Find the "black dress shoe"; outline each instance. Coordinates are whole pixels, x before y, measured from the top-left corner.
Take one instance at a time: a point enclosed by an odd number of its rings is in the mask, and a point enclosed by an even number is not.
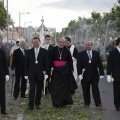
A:
[[[28,105],[27,110],[33,110],[33,107],[29,106]]]
[[[118,107],[117,106],[116,111],[120,111],[120,108]]]
[[[61,106],[55,105],[52,106],[55,108],[59,108]]]
[[[3,112],[2,110],[1,114],[5,115],[9,114],[5,111]]]
[[[100,104],[96,105],[96,107],[103,107],[101,106],[103,105]]]
[[[14,97],[14,100],[17,100],[17,97]]]
[[[36,109],[39,110],[41,109],[41,106],[40,105],[36,105]]]
[[[89,104],[84,104],[84,107],[89,107]]]

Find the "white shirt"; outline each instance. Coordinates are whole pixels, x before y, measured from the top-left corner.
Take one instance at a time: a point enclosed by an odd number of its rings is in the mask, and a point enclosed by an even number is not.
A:
[[[49,45],[49,44],[46,44],[46,48],[48,51]]]
[[[87,52],[91,52],[90,53],[92,59],[92,49],[91,51],[86,51],[88,55],[89,58],[89,53]]]
[[[20,50],[23,51],[24,49],[23,50],[20,46]]]
[[[36,48],[38,49],[34,48],[36,54],[36,50],[39,50],[37,51],[39,54],[40,47]]]
[[[35,52],[35,58],[37,61],[37,58],[39,53],[40,47],[36,48],[34,48]]]
[[[118,46],[117,48],[120,53],[120,48]]]

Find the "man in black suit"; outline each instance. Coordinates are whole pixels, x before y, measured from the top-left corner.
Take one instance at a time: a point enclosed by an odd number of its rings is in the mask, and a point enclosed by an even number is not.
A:
[[[14,74],[16,78],[14,88],[14,96],[13,94],[15,101],[18,97],[20,88],[20,80],[21,82],[21,98],[26,98],[25,94],[26,90],[26,85],[27,81],[24,77],[24,73],[25,61],[25,57],[26,49],[25,51],[26,43],[23,41],[21,41],[19,42],[20,48],[16,49],[13,54],[12,65],[12,70],[13,76]]]
[[[95,104],[96,107],[102,107],[101,102],[100,94],[98,86],[99,80],[100,79],[102,79],[104,74],[103,66],[101,60],[99,53],[96,51],[92,50],[92,43],[93,42],[89,41],[85,43],[85,50],[79,53],[77,61],[77,69],[80,81],[81,81],[82,88],[83,92],[84,102],[85,106],[89,106],[90,104],[90,84],[92,87],[92,91]],[[98,69],[99,67],[99,71],[98,73]],[[100,73],[100,78],[99,76]]]
[[[43,85],[44,77],[46,81],[47,77],[48,79],[49,71],[49,66],[48,55],[48,51],[43,48],[40,47],[40,39],[36,37],[35,38],[34,37],[32,41],[33,43],[34,48],[33,46],[33,48],[27,51],[25,62],[25,78],[28,79],[29,79],[30,86],[29,95],[29,101],[28,108],[29,110],[33,110],[34,106],[34,102],[36,106],[36,109],[40,110],[38,109],[42,108],[40,107],[41,101],[40,103],[41,97],[41,96]],[[46,72],[44,76],[44,71]]]
[[[50,60],[51,52],[53,48],[54,47],[50,44],[51,42],[51,36],[47,34],[46,36],[45,34],[45,44],[41,46],[44,48],[48,51],[49,65],[52,64],[50,62]],[[46,81],[47,83],[45,89],[45,94],[46,96],[47,92],[49,89],[50,75]],[[49,69],[51,72],[50,68]],[[50,67],[51,66],[49,66],[49,67]]]
[[[1,114],[7,115],[5,114],[7,114],[6,110],[6,106],[5,93],[5,77],[7,81],[8,79],[9,81],[9,71],[8,70],[6,56],[4,50],[3,51],[0,47],[0,100]]]
[[[65,37],[65,44],[68,48],[70,50],[73,62],[73,66],[74,70],[73,74],[76,81],[77,81],[78,76],[77,71],[76,64],[78,55],[78,51],[76,47],[72,44],[71,43],[71,38],[69,37]]]
[[[108,57],[107,66],[107,81],[109,82],[113,81],[114,98],[114,104],[117,111],[120,111],[120,38],[118,38],[116,42],[116,46],[118,46],[111,52],[110,53]]]

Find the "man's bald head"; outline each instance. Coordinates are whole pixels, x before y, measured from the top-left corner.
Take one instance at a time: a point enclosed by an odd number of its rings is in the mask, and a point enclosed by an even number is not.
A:
[[[92,42],[91,41],[87,41],[86,43],[85,41],[85,48],[87,51],[91,51],[92,49]]]

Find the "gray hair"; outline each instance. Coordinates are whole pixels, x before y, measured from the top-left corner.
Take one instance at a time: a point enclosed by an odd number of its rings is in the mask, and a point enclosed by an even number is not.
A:
[[[23,40],[19,42],[19,46],[23,45],[21,44],[26,44],[25,41],[24,42]]]

